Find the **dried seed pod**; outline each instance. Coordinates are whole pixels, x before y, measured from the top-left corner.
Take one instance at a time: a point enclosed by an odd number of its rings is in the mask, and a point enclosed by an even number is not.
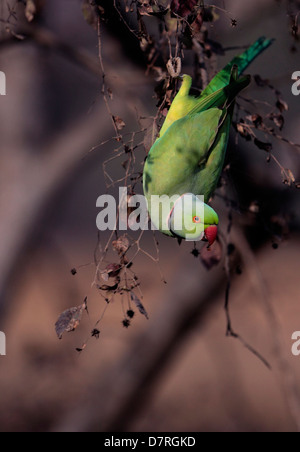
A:
[[[181,72],[181,58],[179,57],[175,57],[177,58],[170,58],[168,61],[166,66],[169,74],[172,78],[178,78]]]

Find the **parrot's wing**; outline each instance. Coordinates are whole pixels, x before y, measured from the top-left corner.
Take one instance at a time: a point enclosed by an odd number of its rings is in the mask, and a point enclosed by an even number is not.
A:
[[[151,195],[166,196],[180,195],[190,192],[204,197],[204,203],[208,201],[216,187],[223,168],[231,121],[231,116],[226,108],[222,110],[214,108],[202,112],[187,116],[173,123],[162,137],[153,145],[145,163],[143,183],[145,195],[149,198]]]
[[[236,95],[250,83],[250,76],[245,76],[238,79],[231,76],[229,76],[228,84],[220,89],[205,96],[201,96],[197,98],[187,95],[188,91],[191,85],[191,78],[186,75],[181,89],[174,100],[160,132],[160,138],[164,135],[168,128],[177,120],[187,115],[192,115],[214,107],[221,108],[227,103],[228,105],[236,96]],[[238,70],[236,66],[232,66],[230,74],[234,72],[237,74]]]
[[[226,121],[226,109],[225,112],[217,108],[212,108],[203,112],[197,113],[191,116],[187,116],[173,123],[162,137],[156,141],[152,147],[145,164],[144,173],[144,190],[146,195],[165,195],[172,196],[176,194],[180,195],[187,192],[191,192],[199,186],[197,185],[201,172],[206,168],[216,141],[219,142],[218,135],[223,128]],[[204,195],[204,193],[195,190],[195,194]],[[221,147],[218,148],[222,151]]]
[[[236,65],[238,69],[238,75],[241,75],[243,72],[257,56],[270,46],[273,40],[262,37],[255,41],[252,45],[241,54],[233,58],[211,81],[198,97],[191,96],[189,94],[192,83],[192,78],[187,75],[183,75],[183,82],[179,91],[174,99],[164,122],[160,131],[160,137],[164,136],[163,135],[173,122],[183,117],[195,108],[201,111],[202,100],[206,97],[216,92],[225,87],[229,83],[233,66]]]
[[[228,106],[232,103],[239,92],[248,86],[251,80],[251,77],[247,75],[239,78],[237,78],[237,66],[233,66],[231,69],[231,73],[230,77],[229,84],[222,88],[206,96],[200,98],[196,105],[191,111],[186,114],[190,116],[196,113],[202,112],[208,109],[213,108],[224,108],[224,106]]]
[[[237,80],[237,68],[233,67],[229,85],[208,96],[187,115],[173,123],[166,131],[163,136],[156,141],[150,151],[145,165],[144,176],[144,185],[145,193],[160,195],[169,195],[191,192],[195,194],[204,195],[206,200],[215,188],[222,170],[230,128],[234,98],[249,82],[249,77],[243,77]]]

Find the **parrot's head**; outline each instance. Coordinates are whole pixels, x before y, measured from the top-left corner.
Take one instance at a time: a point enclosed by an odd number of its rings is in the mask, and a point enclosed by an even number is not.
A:
[[[179,197],[174,204],[169,216],[168,224],[169,228],[173,235],[188,240],[193,241],[204,240],[208,241],[209,245],[212,245],[216,239],[217,235],[217,226],[219,221],[217,213],[209,206],[203,202],[200,198],[191,193],[187,193]]]

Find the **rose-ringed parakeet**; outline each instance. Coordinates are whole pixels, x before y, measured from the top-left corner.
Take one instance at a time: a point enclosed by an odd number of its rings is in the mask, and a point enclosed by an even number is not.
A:
[[[184,75],[182,85],[171,106],[157,139],[150,150],[144,166],[143,183],[144,191],[148,204],[148,209],[153,225],[166,235],[188,240],[207,239],[210,245],[215,241],[217,235],[218,215],[207,203],[217,186],[223,167],[236,95],[250,84],[250,76],[240,76],[252,61],[265,49],[270,45],[272,41],[262,37],[240,55],[236,57],[221,70],[197,98],[189,94],[192,82],[191,76]]]

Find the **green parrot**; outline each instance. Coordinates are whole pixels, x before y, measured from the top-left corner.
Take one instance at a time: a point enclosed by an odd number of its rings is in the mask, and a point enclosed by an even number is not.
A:
[[[150,150],[145,163],[143,177],[143,183],[144,193],[147,200],[149,214],[154,227],[167,235],[187,240],[207,240],[211,246],[217,236],[218,215],[207,203],[217,186],[223,167],[236,96],[250,84],[250,76],[240,76],[254,59],[271,44],[272,40],[261,37],[255,43],[225,66],[211,81],[197,98],[189,94],[192,83],[191,76],[183,75],[183,81],[180,89],[173,101],[158,137]]]

